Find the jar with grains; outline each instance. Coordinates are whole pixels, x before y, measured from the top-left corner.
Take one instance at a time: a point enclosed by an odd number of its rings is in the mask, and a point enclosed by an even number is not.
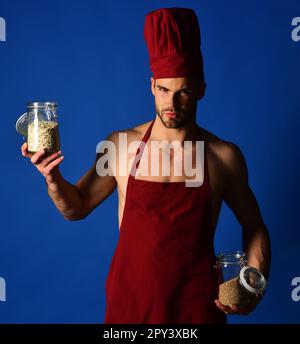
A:
[[[31,102],[27,104],[27,112],[22,115],[17,121],[16,126],[16,130],[22,135],[23,135],[28,144],[28,152],[34,153],[42,149],[49,153],[60,151],[60,142],[59,138],[58,125],[57,104],[54,102]]]
[[[255,298],[263,293],[266,287],[266,280],[261,272],[253,267],[247,266],[247,258],[244,252],[238,251],[230,253],[220,253],[217,257],[216,267],[218,271],[219,281],[219,300],[223,305],[228,306],[236,305],[241,306],[245,306]]]

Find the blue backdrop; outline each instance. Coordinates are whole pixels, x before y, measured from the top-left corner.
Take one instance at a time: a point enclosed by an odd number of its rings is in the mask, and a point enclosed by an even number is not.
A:
[[[0,42],[0,53],[1,173],[1,209],[0,276],[6,280],[6,301],[0,302],[0,323],[102,323],[104,318],[105,300],[104,285],[110,262],[118,239],[117,198],[116,191],[84,221],[66,222],[49,199],[43,177],[20,153],[22,138],[15,132],[15,121],[30,100],[56,100],[59,105],[61,142],[65,159],[61,166],[62,175],[70,182],[75,182],[94,163],[96,144],[114,130],[129,128],[152,119],[155,115],[153,97],[150,91],[150,72],[147,52],[143,37],[144,15],[151,10],[162,7],[191,7],[197,13],[201,27],[207,89],[205,98],[198,104],[197,123],[220,136],[239,145],[247,160],[251,185],[258,200],[272,239],[273,262],[267,294],[255,312],[247,317],[231,316],[228,320],[233,323],[300,323],[300,303],[292,300],[292,278],[300,276],[299,259],[300,252],[299,207],[299,119],[300,43],[292,40],[292,18],[300,16],[299,0],[242,2],[237,0],[221,1],[122,1],[84,0],[74,1],[0,0],[0,16],[6,20],[6,42]],[[231,211],[223,205],[216,236],[216,252],[241,249],[241,228]]]

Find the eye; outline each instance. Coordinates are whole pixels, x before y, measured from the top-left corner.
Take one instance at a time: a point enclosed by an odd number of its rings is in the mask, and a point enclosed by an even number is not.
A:
[[[164,92],[168,91],[167,90],[163,88],[159,87],[158,86],[158,90]]]
[[[181,94],[185,95],[189,95],[192,93],[188,90],[183,90],[182,89]]]

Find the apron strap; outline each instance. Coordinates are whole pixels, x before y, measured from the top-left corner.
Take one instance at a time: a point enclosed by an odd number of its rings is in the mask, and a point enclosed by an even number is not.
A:
[[[154,119],[149,126],[137,150],[135,155],[133,164],[132,165],[130,173],[129,178],[132,177],[132,179],[135,175],[136,170],[138,167],[140,162],[140,158],[143,152],[145,145],[148,140],[150,136],[152,127],[155,121],[155,119]]]

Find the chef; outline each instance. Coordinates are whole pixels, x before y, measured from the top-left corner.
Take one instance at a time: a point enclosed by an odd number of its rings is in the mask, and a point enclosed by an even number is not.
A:
[[[203,60],[200,48],[200,31],[197,18],[193,10],[184,8],[162,8],[146,14],[144,32],[152,71],[151,88],[155,104],[155,117],[150,121],[129,129],[112,133],[107,139],[116,145],[119,153],[118,138],[120,133],[128,135],[128,145],[137,140],[141,143],[132,155],[126,153],[126,160],[132,162],[126,176],[120,174],[101,176],[97,173],[96,165],[99,154],[90,170],[73,185],[62,177],[59,166],[63,159],[60,152],[50,155],[45,154],[43,150],[32,155],[28,152],[26,142],[22,147],[22,151],[45,177],[49,195],[66,220],[80,220],[84,218],[108,197],[117,186],[119,198],[119,238],[106,281],[106,300],[105,323],[157,323],[227,323],[226,314],[248,314],[254,310],[260,297],[243,307],[222,305],[218,300],[218,276],[215,267],[214,236],[222,201],[226,202],[242,226],[243,234],[243,247],[248,257],[248,265],[257,268],[268,278],[270,259],[270,248],[268,231],[264,223],[255,197],[249,186],[245,159],[237,146],[216,136],[196,123],[197,102],[203,98],[206,86],[203,70]],[[171,175],[151,175],[150,165],[162,163],[161,155],[151,154],[150,146],[154,141],[170,143],[175,141],[180,143],[174,154],[184,154],[184,142],[191,141],[193,148],[189,156],[195,163],[195,168],[203,171],[201,183],[191,186],[185,182],[192,179],[183,170],[180,176],[173,171],[177,163],[174,155],[170,155]],[[197,162],[197,142],[204,142],[203,159]],[[137,173],[142,166],[150,173],[144,174]]]

